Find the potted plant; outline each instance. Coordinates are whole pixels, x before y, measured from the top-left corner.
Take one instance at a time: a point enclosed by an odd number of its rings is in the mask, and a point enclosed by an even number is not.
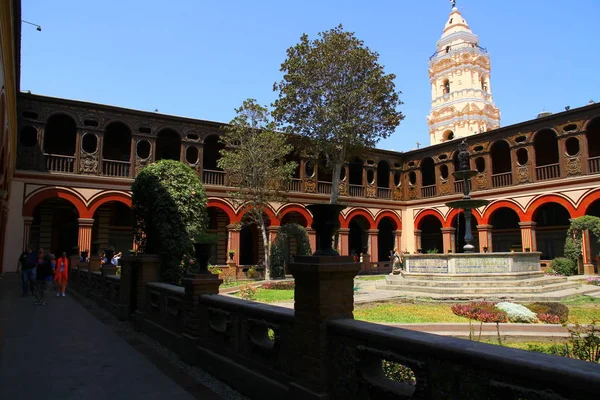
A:
[[[488,247],[487,246],[483,246],[483,250],[485,254],[486,253],[488,252]]]
[[[526,247],[525,250],[525,252],[530,252],[530,247]]]
[[[229,260],[232,261],[236,252],[234,249],[230,249],[228,252]]]
[[[208,271],[208,261],[210,257],[211,253],[211,247],[217,243],[217,233],[212,233],[202,232],[195,237],[193,243],[195,251],[195,256],[199,266],[199,274],[210,274],[210,271]]]

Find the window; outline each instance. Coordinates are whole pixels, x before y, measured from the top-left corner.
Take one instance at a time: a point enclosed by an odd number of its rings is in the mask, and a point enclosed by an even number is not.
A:
[[[450,92],[450,84],[448,79],[445,79],[443,82],[443,93],[445,94],[449,94]]]

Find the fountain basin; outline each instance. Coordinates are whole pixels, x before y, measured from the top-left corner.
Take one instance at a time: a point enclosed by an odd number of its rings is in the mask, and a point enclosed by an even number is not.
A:
[[[425,254],[410,254],[404,255],[404,259],[406,272],[413,273],[444,274],[456,275],[483,274],[493,274],[523,272],[535,272],[541,270],[540,263],[541,252],[499,252],[497,253],[471,253]]]

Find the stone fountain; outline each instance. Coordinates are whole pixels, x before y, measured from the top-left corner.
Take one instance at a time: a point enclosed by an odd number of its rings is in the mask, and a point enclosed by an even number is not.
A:
[[[459,144],[458,149],[459,170],[452,173],[456,180],[463,180],[463,192],[464,194],[462,199],[446,203],[446,206],[453,209],[463,209],[465,220],[465,238],[464,253],[473,253],[475,249],[471,242],[473,239],[471,227],[471,223],[472,209],[481,207],[489,204],[489,200],[475,199],[471,199],[470,194],[470,180],[473,176],[477,175],[478,171],[469,169],[469,156],[468,147],[466,141],[464,140]]]

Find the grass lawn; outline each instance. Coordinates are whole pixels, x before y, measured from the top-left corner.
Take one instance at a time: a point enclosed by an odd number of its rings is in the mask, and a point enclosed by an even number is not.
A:
[[[240,286],[244,284],[249,283],[256,282],[253,280],[232,280],[234,281],[224,282],[220,285],[220,287],[221,289],[226,288],[228,288]]]
[[[255,301],[266,303],[273,303],[278,302],[293,301],[294,297],[294,290],[280,290],[264,289],[258,288],[256,297]],[[236,296],[240,296],[237,293]]]
[[[362,305],[357,307],[354,312],[355,319],[370,322],[399,323],[460,322],[469,322],[466,318],[460,317],[453,314],[450,308],[451,304],[444,304],[422,303],[413,304],[409,303],[379,303],[381,304]]]
[[[354,279],[358,280],[369,281],[373,281],[384,280],[387,275],[372,275],[368,276],[358,276]]]

